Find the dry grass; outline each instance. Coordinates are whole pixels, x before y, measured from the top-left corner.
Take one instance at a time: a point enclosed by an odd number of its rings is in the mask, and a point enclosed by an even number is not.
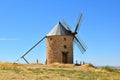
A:
[[[39,65],[33,64],[20,64],[4,63],[0,63],[0,80],[120,80],[120,73],[115,72],[105,71],[105,69],[99,69],[95,67],[92,65],[88,64],[81,66],[76,66],[72,64],[60,64],[56,63],[51,65],[43,65],[37,64]]]
[[[51,67],[62,68],[72,68],[76,66],[73,64],[62,64],[58,63],[54,63],[49,65],[47,65]]]

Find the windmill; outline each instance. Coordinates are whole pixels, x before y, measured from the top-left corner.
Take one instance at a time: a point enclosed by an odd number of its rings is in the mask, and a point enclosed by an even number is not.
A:
[[[23,55],[20,57],[23,59],[29,64],[30,63],[26,60],[25,56],[40,43],[46,38],[46,64],[51,64],[56,62],[61,63],[68,63],[72,64],[73,62],[73,42],[75,42],[79,48],[82,54],[83,53],[85,52],[87,48],[85,44],[76,36],[78,33],[78,29],[82,18],[82,14],[81,14],[75,27],[75,29],[72,33],[72,31],[69,27],[65,21],[61,23],[60,21],[48,34],[39,41]]]

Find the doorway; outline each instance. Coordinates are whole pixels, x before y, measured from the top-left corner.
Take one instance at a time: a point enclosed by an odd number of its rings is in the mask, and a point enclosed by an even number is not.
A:
[[[67,63],[68,61],[68,52],[62,52],[62,63]]]

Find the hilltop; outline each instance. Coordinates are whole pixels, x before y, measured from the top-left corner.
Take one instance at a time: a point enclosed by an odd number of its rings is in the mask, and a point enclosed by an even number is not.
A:
[[[120,74],[119,70],[118,69],[114,69],[107,66],[102,68],[98,68],[93,66],[92,64],[87,64],[80,66],[76,66],[73,64],[60,64],[56,63],[51,65],[33,64],[20,64],[4,63],[0,63],[0,80],[119,80],[120,78],[119,74]]]

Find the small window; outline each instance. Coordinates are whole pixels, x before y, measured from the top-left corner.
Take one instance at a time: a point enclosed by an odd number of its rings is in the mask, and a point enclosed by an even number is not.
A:
[[[53,38],[50,38],[50,42],[52,39]]]
[[[66,38],[64,38],[64,41],[66,41]]]
[[[65,50],[67,47],[65,44],[64,46]]]

